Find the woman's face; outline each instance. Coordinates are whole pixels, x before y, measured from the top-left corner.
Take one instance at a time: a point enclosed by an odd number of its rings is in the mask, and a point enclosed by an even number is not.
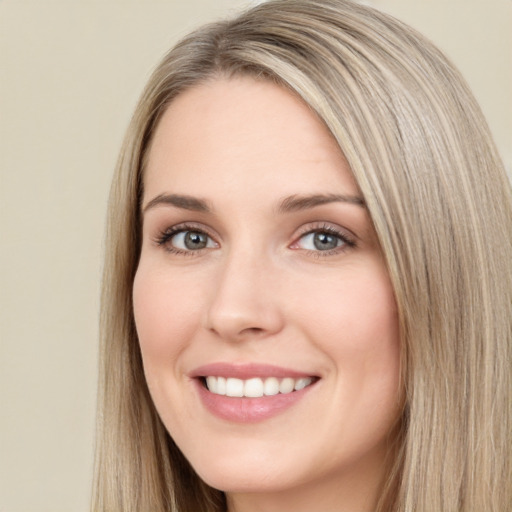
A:
[[[156,131],[150,151],[144,182],[142,251],[133,289],[135,318],[149,391],[167,430],[198,473],[210,486],[227,491],[234,501],[249,494],[266,495],[333,486],[341,495],[344,483],[355,492],[370,495],[381,478],[391,430],[399,414],[399,344],[395,300],[379,245],[363,201],[342,153],[323,125],[303,103],[280,86],[247,78],[213,80],[182,93],[167,110]]]

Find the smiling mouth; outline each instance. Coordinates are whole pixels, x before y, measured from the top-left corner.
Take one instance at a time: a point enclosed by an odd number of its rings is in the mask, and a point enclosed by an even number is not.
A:
[[[230,377],[212,376],[206,376],[201,379],[205,388],[213,394],[230,397],[260,398],[266,396],[284,395],[293,393],[301,390],[313,384],[319,378],[313,377],[304,377],[298,378],[286,377],[281,379],[274,377],[261,378],[257,377],[246,379],[242,379]]]

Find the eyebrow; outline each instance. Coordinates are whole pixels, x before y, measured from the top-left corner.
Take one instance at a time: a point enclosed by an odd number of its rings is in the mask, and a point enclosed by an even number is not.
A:
[[[287,213],[300,211],[335,202],[339,202],[357,205],[364,208],[366,204],[361,197],[349,195],[331,194],[315,194],[313,195],[292,195],[281,200],[277,209],[278,213]],[[187,210],[205,213],[211,213],[212,209],[206,200],[187,195],[171,194],[160,194],[147,203],[143,209],[143,213],[158,206],[167,205]]]
[[[143,213],[157,206],[166,205],[174,206],[182,209],[206,213],[211,213],[211,209],[206,200],[187,195],[169,194],[160,194],[147,203],[147,204],[143,209]]]
[[[315,194],[303,196],[293,195],[282,200],[278,209],[278,213],[286,213],[300,211],[335,202],[339,202],[353,204],[365,208],[365,202],[361,197],[349,195],[337,194]]]

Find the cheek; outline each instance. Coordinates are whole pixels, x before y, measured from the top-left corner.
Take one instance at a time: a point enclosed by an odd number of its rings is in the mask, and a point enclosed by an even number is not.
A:
[[[400,348],[397,311],[392,289],[386,276],[378,279],[374,274],[365,279],[359,279],[333,291],[338,295],[338,301],[330,300],[337,306],[324,309],[323,323],[330,326],[316,342],[323,343],[324,351],[329,354],[337,376],[335,387],[332,391],[332,399],[326,406],[332,417],[340,419],[328,428],[332,434],[341,435],[354,449],[356,454],[371,450],[376,446],[382,446],[399,419],[401,408],[400,369]],[[316,333],[322,333],[319,325]]]
[[[308,318],[307,325],[309,336],[321,350],[327,354],[335,371],[339,377],[341,399],[368,410],[384,407],[394,408],[399,399],[400,349],[397,308],[392,288],[386,272],[379,266],[375,268],[370,267],[359,272],[354,268],[343,280],[326,282],[323,288],[313,297],[313,293],[304,291],[304,296],[308,298],[304,306],[304,317]]]
[[[179,277],[171,278],[165,273],[146,268],[142,264],[137,271],[134,281],[133,290],[133,304],[136,327],[147,376],[149,381],[151,369],[160,365],[165,367],[177,360],[177,357],[184,347],[187,339],[190,339],[197,328],[199,315],[199,296],[193,292],[187,291],[186,283],[181,282]]]
[[[358,271],[354,269],[348,277],[326,281],[322,287],[316,283],[307,290],[303,290],[302,296],[306,298],[302,306],[310,324],[312,333],[317,332],[317,341],[329,347],[330,351],[341,355],[345,352],[350,353],[356,358],[370,356],[375,352],[381,352],[391,347],[398,348],[398,319],[396,305],[391,285],[385,272],[373,271]]]

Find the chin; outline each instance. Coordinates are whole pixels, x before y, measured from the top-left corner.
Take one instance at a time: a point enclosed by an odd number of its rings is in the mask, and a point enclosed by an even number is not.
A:
[[[233,463],[233,461],[220,461],[222,463],[210,464],[206,467],[194,467],[195,471],[202,480],[211,487],[227,493],[269,493],[282,491],[294,486],[294,481],[300,479],[296,476],[275,467],[270,467],[255,463],[247,463],[243,462]]]

